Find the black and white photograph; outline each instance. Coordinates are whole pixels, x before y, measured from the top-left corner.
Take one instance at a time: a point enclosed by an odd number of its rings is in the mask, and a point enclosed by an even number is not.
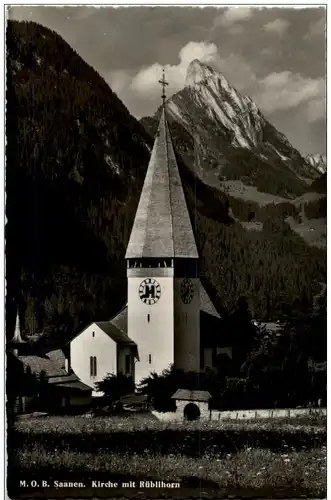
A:
[[[326,499],[327,484],[327,88],[327,5],[100,5],[4,5],[5,12],[5,151],[4,192],[5,451],[6,499],[219,499],[223,498]]]

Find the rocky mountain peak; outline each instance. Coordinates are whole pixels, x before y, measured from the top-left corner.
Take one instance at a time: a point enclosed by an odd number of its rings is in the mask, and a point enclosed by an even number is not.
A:
[[[225,77],[219,72],[207,64],[195,59],[189,64],[186,77],[185,83],[185,87],[189,87],[199,89],[203,85],[211,88],[217,92],[224,91],[228,93],[236,92]]]
[[[208,65],[196,59],[189,64],[184,88],[195,91],[191,94],[196,106],[203,108],[205,113],[209,119],[215,120],[219,126],[228,131],[232,138],[231,142],[234,147],[240,147],[249,149],[258,145],[261,139],[261,132],[264,120],[260,114],[258,108],[251,98],[241,95],[228,81],[222,74]],[[176,115],[178,111],[174,109],[174,103],[169,106]]]
[[[318,172],[322,174],[326,173],[327,169],[327,166],[326,155],[318,154],[308,154],[305,159],[307,163],[311,166]]]
[[[211,68],[211,67],[197,59],[194,59],[188,66],[185,84],[186,87],[190,86],[194,86],[203,82],[204,83],[208,81],[208,79],[215,77],[218,73]]]
[[[254,185],[261,191],[276,195],[280,194],[287,198],[303,194],[307,179],[315,179],[318,173],[311,162],[306,161],[299,152],[291,145],[286,137],[272,125],[259,109],[257,104],[248,96],[240,93],[220,72],[195,58],[188,66],[185,87],[170,98],[167,102],[167,110],[171,120],[178,123],[191,137],[198,138],[201,162],[199,173],[204,182],[219,188],[220,179],[235,180]]]

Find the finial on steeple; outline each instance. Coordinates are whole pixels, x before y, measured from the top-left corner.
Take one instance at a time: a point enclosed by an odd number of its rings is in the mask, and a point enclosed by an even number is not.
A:
[[[168,83],[165,79],[165,70],[163,67],[162,76],[162,80],[159,80],[159,82],[162,86],[162,94],[161,96],[163,100],[163,106],[165,103],[166,96],[165,93],[165,88],[168,84]]]

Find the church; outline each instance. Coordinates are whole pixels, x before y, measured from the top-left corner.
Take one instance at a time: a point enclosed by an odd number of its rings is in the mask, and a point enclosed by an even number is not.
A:
[[[160,120],[125,256],[127,272],[127,305],[114,317],[108,321],[95,322],[89,325],[70,342],[70,367],[82,382],[92,387],[108,374],[122,373],[132,377],[137,385],[152,372],[160,373],[171,365],[178,369],[197,372],[214,366],[216,357],[220,355],[232,358],[232,349],[223,345],[215,347],[215,339],[210,339],[210,330],[220,336],[220,317],[199,278],[199,257],[179,172],[166,114],[164,74],[161,83],[163,87],[163,102]],[[209,331],[202,340],[200,334],[204,324]]]
[[[173,365],[176,369],[198,372],[231,364],[232,356],[231,340],[222,327],[222,321],[199,277],[199,256],[185,198],[167,118],[164,87],[167,83],[163,77],[160,83],[163,87],[161,116],[125,256],[127,275],[127,304],[109,321],[96,321],[87,326],[65,346],[44,355],[27,349],[27,343],[20,338],[18,315],[14,336],[8,347],[14,357],[22,366],[22,373],[27,367],[34,374],[45,373],[48,381],[54,389],[54,401],[59,399],[61,407],[70,398],[70,405],[85,404],[91,396],[102,396],[101,392],[96,391],[95,383],[103,380],[107,375],[120,373],[132,377],[136,385],[153,372],[159,373]]]

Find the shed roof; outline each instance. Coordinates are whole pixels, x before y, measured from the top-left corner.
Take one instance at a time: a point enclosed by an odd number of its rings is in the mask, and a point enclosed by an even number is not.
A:
[[[66,383],[67,383],[79,380],[76,374],[74,373],[70,373],[72,374],[68,374],[60,376],[54,376],[49,379],[49,383],[53,384]]]
[[[59,383],[55,384],[57,388],[58,387],[62,389],[78,390],[84,392],[92,392],[93,389],[85,384],[79,380],[72,380],[74,381]]]
[[[85,392],[94,390],[89,386],[80,381],[76,374],[75,373],[71,373],[63,376],[57,376],[51,377],[48,382],[54,386],[55,386],[63,388],[76,389],[80,390]]]
[[[165,108],[163,107],[157,132],[138,206],[125,257],[126,259],[139,258],[198,258],[198,253],[184,194],[170,132],[166,117]]]
[[[174,395],[173,394],[172,399],[180,400],[195,401],[199,401],[204,402],[208,401],[212,398],[211,394],[207,391],[198,390],[178,389]]]
[[[66,375],[65,364],[65,357],[62,350],[58,349],[48,353],[43,356],[39,355],[19,355],[18,358],[23,364],[25,368],[29,366],[33,373],[38,373],[45,372],[47,377]]]

